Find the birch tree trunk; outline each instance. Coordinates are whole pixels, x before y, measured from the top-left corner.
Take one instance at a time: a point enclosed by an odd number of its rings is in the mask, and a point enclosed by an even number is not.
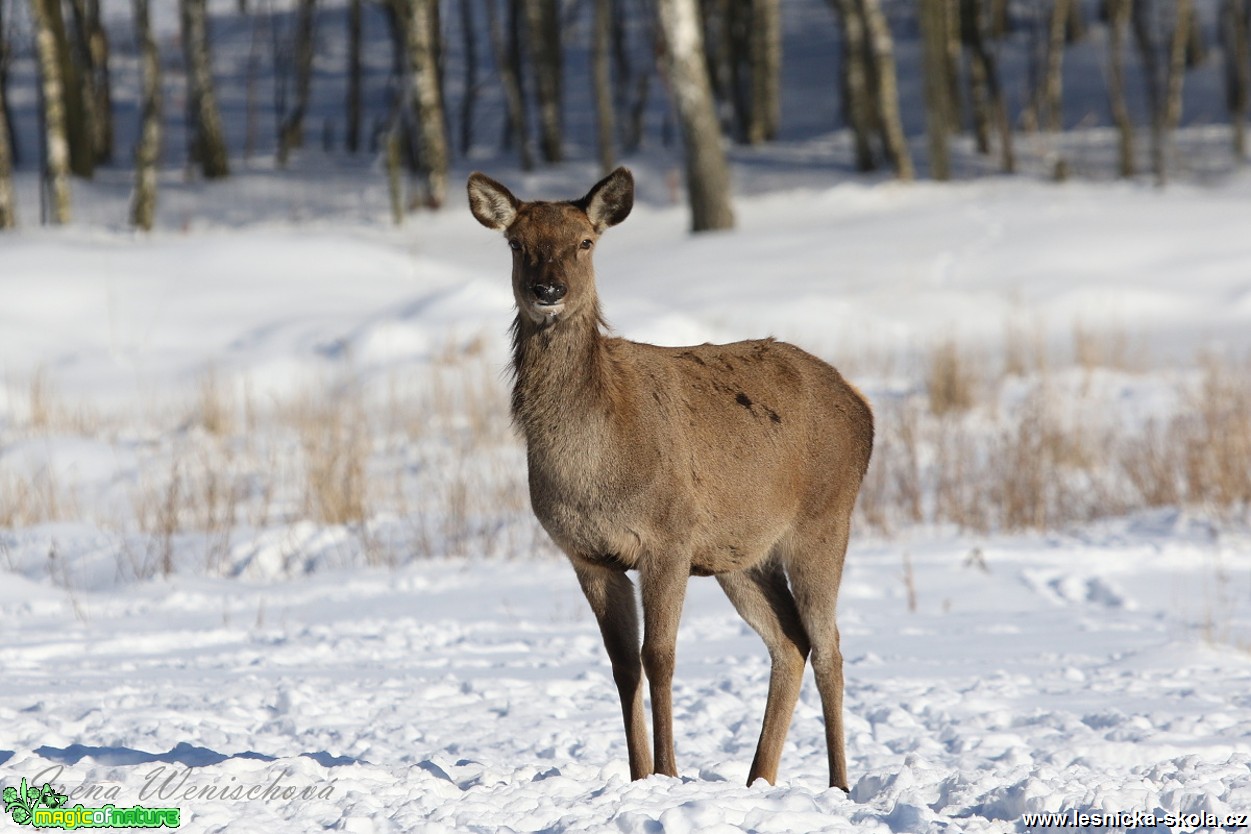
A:
[[[594,0],[594,13],[592,37],[592,76],[593,96],[596,120],[596,134],[599,164],[602,172],[606,174],[614,168],[616,159],[615,146],[615,117],[610,64],[612,17],[611,0]]]
[[[522,0],[528,34],[528,44],[534,69],[538,99],[540,150],[545,161],[551,163],[559,162],[563,159],[561,110],[563,98],[562,79],[563,64],[560,25],[556,0]]]
[[[976,71],[978,79],[984,81],[988,95],[979,102],[975,96],[975,106],[983,102],[989,108],[980,118],[988,122],[993,122],[1000,137],[1001,167],[1005,173],[1013,173],[1015,168],[1012,127],[996,60],[985,42],[987,22],[984,17],[982,0],[965,0],[961,22],[961,39],[971,53],[970,68],[971,78]]]
[[[1166,183],[1166,169],[1164,144],[1165,125],[1164,98],[1162,87],[1159,59],[1151,16],[1155,9],[1154,3],[1143,0],[1131,0],[1131,24],[1141,59],[1149,113],[1151,142],[1150,151],[1153,171],[1157,185],[1162,186]]]
[[[405,35],[408,64],[408,89],[414,117],[418,183],[424,205],[430,208],[440,208],[446,197],[448,162],[445,122],[440,90],[434,40],[433,4],[438,0],[394,0],[399,6]]]
[[[31,6],[40,79],[40,98],[43,117],[43,144],[41,206],[44,221],[56,225],[68,223],[71,218],[69,175],[70,171],[70,159],[65,110],[64,82],[61,73],[62,67],[50,15],[49,7],[60,0],[32,0]]]
[[[12,170],[15,162],[12,138],[13,133],[9,118],[9,105],[7,93],[7,74],[9,57],[9,38],[4,19],[4,9],[0,7],[0,229],[14,228],[17,224],[16,202],[12,184]]]
[[[12,118],[12,108],[7,96],[9,84],[12,50],[11,30],[4,22],[4,12],[0,10],[0,105],[5,109],[4,116],[8,127],[7,136],[11,154],[11,160],[14,165],[20,164],[20,153],[17,143],[15,125]]]
[[[950,100],[950,86],[948,54],[948,39],[949,24],[946,0],[920,0],[919,23],[921,29],[923,52],[923,66],[930,173],[935,180],[945,181],[951,177],[949,143],[953,115]]]
[[[734,220],[730,199],[730,177],[706,67],[698,10],[695,0],[657,0],[660,28],[664,43],[665,62],[671,91],[676,105],[684,148],[687,187],[691,210],[693,232],[733,228]]]
[[[285,167],[291,151],[304,146],[304,123],[309,101],[314,55],[314,45],[316,0],[299,0],[297,15],[294,50],[295,80],[295,105],[285,116],[280,130],[277,160],[279,167]]]
[[[347,121],[345,142],[348,153],[356,154],[360,148],[360,134],[362,122],[363,71],[362,66],[363,0],[349,0],[347,29],[348,43],[348,82],[346,98],[346,117]]]
[[[1038,124],[1045,129],[1057,132],[1062,129],[1063,115],[1063,60],[1066,43],[1067,27],[1071,12],[1072,0],[1053,0],[1053,4],[1048,35],[1048,39],[1043,87],[1039,94],[1040,102]]]
[[[780,81],[782,53],[780,0],[751,0],[751,27],[749,44],[751,77],[751,102],[745,138],[749,144],[760,144],[776,138],[780,121]]]
[[[478,68],[478,35],[473,8],[475,0],[459,0],[459,5],[464,61],[464,86],[459,117],[460,126],[459,145],[462,156],[468,156],[472,145],[474,113],[479,92]]]
[[[210,180],[229,176],[228,154],[215,93],[207,21],[206,0],[180,0],[181,33],[188,86],[189,149],[193,163],[198,163],[204,176]]]
[[[1175,0],[1175,22],[1173,34],[1170,44],[1170,57],[1167,76],[1167,92],[1165,110],[1165,128],[1171,132],[1180,125],[1183,101],[1183,88],[1187,64],[1187,51],[1192,40],[1193,20],[1193,0]]]
[[[845,119],[852,130],[857,170],[863,172],[875,170],[877,165],[873,152],[872,139],[875,123],[870,92],[869,50],[863,16],[854,0],[828,0],[841,21],[843,33],[843,46],[841,78]]]
[[[1128,178],[1135,174],[1133,127],[1125,97],[1124,70],[1124,32],[1128,25],[1131,0],[1108,0],[1108,19],[1109,55],[1108,82],[1110,109],[1118,131],[1119,171],[1121,177]]]
[[[16,202],[12,184],[13,156],[7,112],[7,97],[4,85],[0,84],[0,229],[8,229],[17,226]]]
[[[131,221],[134,226],[145,231],[151,230],[154,224],[157,195],[157,170],[161,146],[161,96],[159,51],[150,23],[149,0],[133,0],[137,47],[139,52],[141,76],[140,108],[141,112],[140,135],[135,154],[135,185],[131,206]]]
[[[893,50],[893,42],[886,19],[881,10],[880,0],[857,0],[863,13],[874,63],[875,87],[874,94],[884,147],[899,180],[908,181],[914,179],[914,169],[901,122],[896,72]]]
[[[113,151],[113,130],[111,88],[109,65],[109,42],[101,20],[100,0],[71,0],[70,5],[74,20],[75,42],[82,88],[80,92],[83,104],[84,126],[90,137],[94,163],[105,163],[111,159]]]
[[[497,69],[500,76],[508,118],[506,136],[511,136],[517,143],[521,169],[527,171],[532,170],[535,164],[530,139],[520,72],[520,48],[516,26],[508,26],[506,31],[501,21],[495,0],[487,0],[488,27]],[[516,13],[519,0],[504,0],[510,20],[514,21],[520,16]]]
[[[1251,85],[1251,37],[1248,5],[1246,0],[1222,0],[1220,28],[1224,57],[1226,89],[1226,99],[1232,130],[1233,151],[1239,160],[1247,158],[1246,122]]]
[[[84,109],[90,98],[83,95],[84,85],[73,56],[60,0],[32,0],[40,4],[40,13],[44,19],[42,26],[49,32],[59,70],[61,97],[61,109],[65,125],[65,135],[68,146],[70,171],[76,176],[89,179],[94,175],[95,155],[93,136],[88,114]]]
[[[70,13],[74,15],[74,64],[81,88],[78,94],[83,114],[84,141],[90,145],[91,164],[106,163],[113,155],[113,98],[111,94],[109,76],[109,40],[100,21],[100,0],[70,0]]]

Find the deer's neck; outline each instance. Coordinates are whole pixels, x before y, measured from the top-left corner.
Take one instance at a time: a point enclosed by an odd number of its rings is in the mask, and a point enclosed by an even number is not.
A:
[[[513,369],[515,377],[512,398],[512,416],[524,435],[531,452],[568,447],[568,439],[575,436],[594,442],[594,436],[609,429],[621,380],[616,372],[607,347],[608,338],[602,333],[603,321],[597,309],[591,313],[548,325],[537,325],[519,315],[513,326]]]

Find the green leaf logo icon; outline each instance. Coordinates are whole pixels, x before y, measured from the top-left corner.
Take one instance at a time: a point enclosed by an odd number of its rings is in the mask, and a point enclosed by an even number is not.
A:
[[[28,785],[24,777],[18,788],[6,787],[2,793],[5,811],[9,813],[14,821],[21,826],[33,822],[35,808],[42,806],[54,809],[66,804],[67,795],[56,792],[50,783],[39,788]]]

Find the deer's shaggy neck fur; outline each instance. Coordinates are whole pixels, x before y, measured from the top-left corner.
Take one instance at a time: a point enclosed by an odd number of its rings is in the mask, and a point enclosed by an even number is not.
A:
[[[538,325],[519,312],[512,325],[513,373],[512,416],[528,441],[536,440],[585,408],[609,408],[611,370],[602,330],[606,326],[596,301],[590,312]]]

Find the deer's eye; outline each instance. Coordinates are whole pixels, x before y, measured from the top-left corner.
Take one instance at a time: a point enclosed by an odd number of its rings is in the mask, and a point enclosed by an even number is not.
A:
[[[509,240],[509,245],[512,250],[516,251],[520,251],[522,247],[519,241],[515,239],[511,239],[513,240]]]
[[[590,239],[584,239],[580,244],[580,248],[583,250],[589,250],[592,246],[594,242]]]

